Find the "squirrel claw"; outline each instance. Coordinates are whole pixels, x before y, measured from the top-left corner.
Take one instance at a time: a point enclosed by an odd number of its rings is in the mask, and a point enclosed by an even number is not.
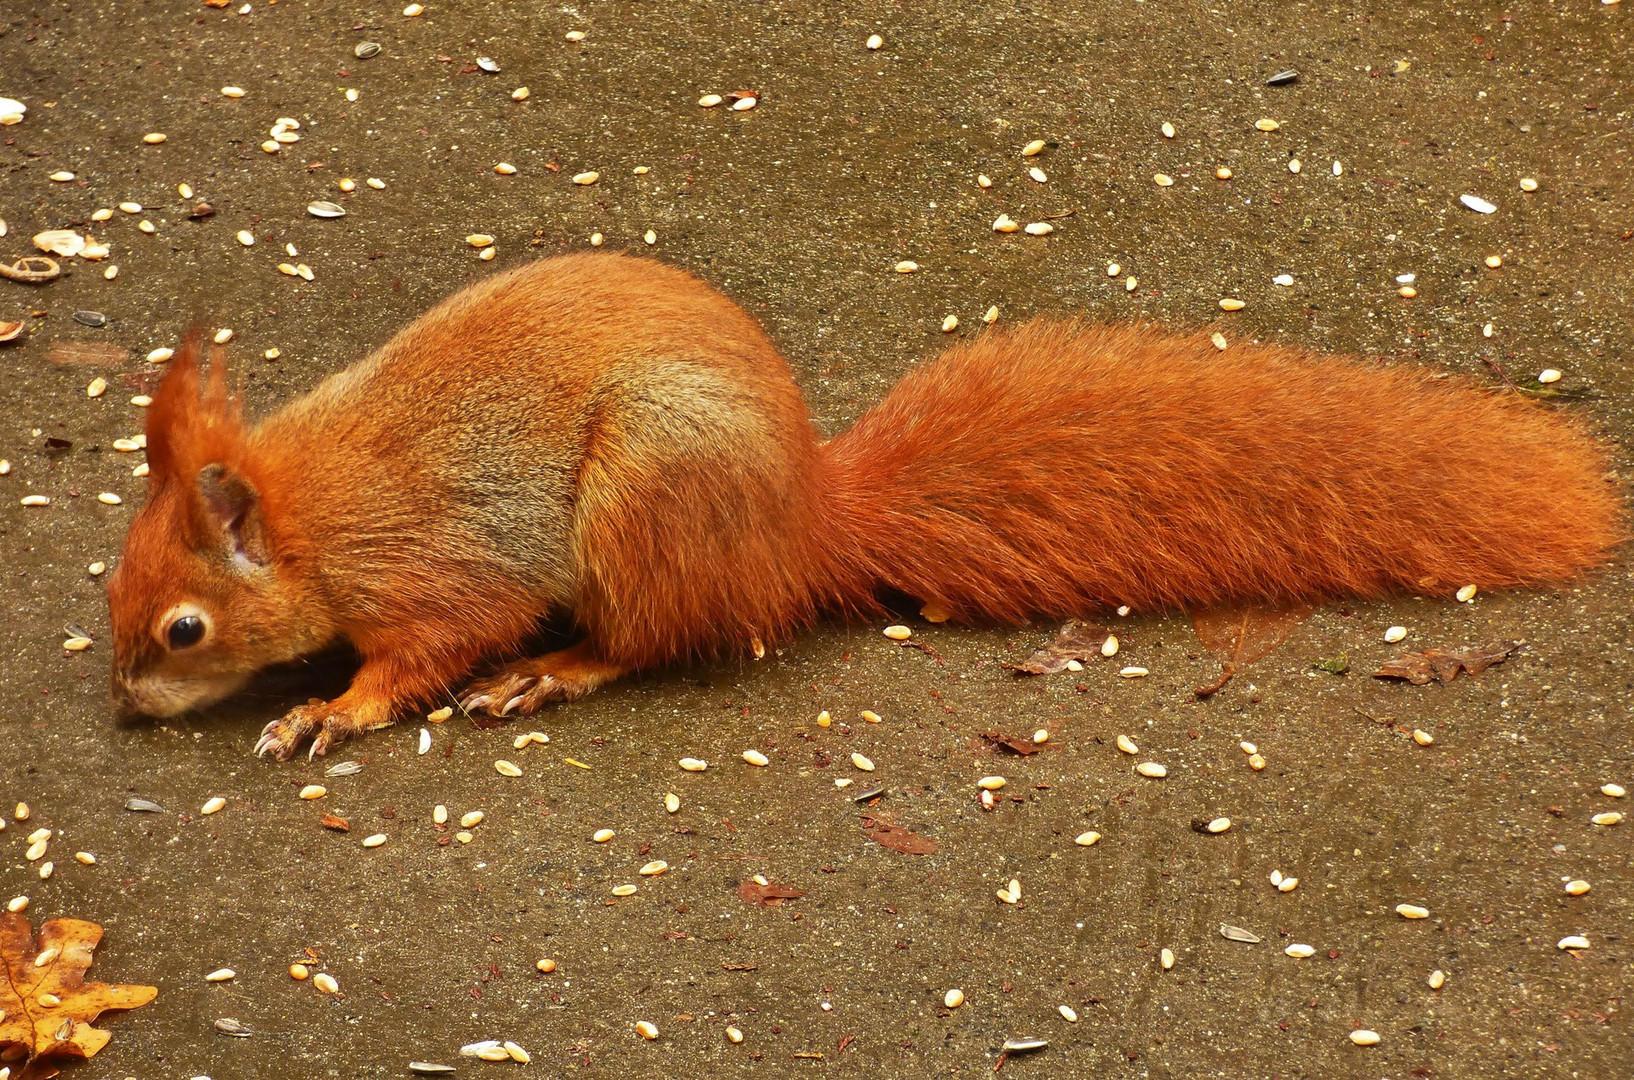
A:
[[[263,756],[269,749],[278,761],[288,761],[296,754],[300,745],[310,739],[308,761],[324,755],[333,747],[355,732],[364,729],[348,712],[329,712],[323,703],[295,708],[283,717],[268,724],[256,746],[257,756]]]

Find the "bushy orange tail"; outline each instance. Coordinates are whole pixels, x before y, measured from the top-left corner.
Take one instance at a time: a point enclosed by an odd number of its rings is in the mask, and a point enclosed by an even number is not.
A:
[[[1240,345],[1221,353],[1203,336],[1177,338],[1151,329],[1036,322],[1012,331],[986,334],[910,374],[882,402],[825,447],[833,566],[817,591],[836,606],[867,608],[879,586],[945,604],[958,619],[1004,623],[1124,604],[1147,610],[1238,602],[1378,596],[1401,591],[1557,583],[1604,561],[1623,536],[1623,495],[1605,479],[1607,454],[1574,424],[1525,401],[1414,370],[1317,357],[1287,348]]]

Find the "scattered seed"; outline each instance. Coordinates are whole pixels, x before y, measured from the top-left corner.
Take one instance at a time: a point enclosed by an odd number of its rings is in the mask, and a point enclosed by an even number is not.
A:
[[[903,260],[895,264],[894,271],[900,274],[910,274],[918,271],[919,267],[917,263],[910,260]]]
[[[230,328],[222,328],[216,332],[212,339],[215,344],[224,344],[231,340],[234,335],[234,331]]]
[[[1218,305],[1223,311],[1233,312],[1242,310],[1246,305],[1245,301],[1237,298],[1227,297],[1219,300]]]
[[[81,636],[66,638],[62,645],[63,649],[70,652],[81,652],[89,649],[94,642],[92,638]]]
[[[1150,778],[1164,778],[1167,774],[1166,767],[1158,762],[1140,762],[1136,767],[1136,771],[1142,776]]]
[[[1590,948],[1590,941],[1584,936],[1576,935],[1561,938],[1557,943],[1557,948],[1561,950],[1578,950]]]
[[[742,754],[743,760],[753,766],[764,767],[769,765],[769,760],[765,754],[753,749],[747,749]]]
[[[47,1008],[55,1008],[61,1005],[61,999],[58,995],[51,993],[40,993],[35,1000],[41,1006]]]
[[[1417,289],[1410,285],[1402,285],[1398,291],[1400,296],[1407,299],[1411,299],[1417,297]]]
[[[729,1026],[725,1028],[725,1034],[728,1040],[734,1044],[741,1044],[744,1040],[744,1034],[741,1030],[734,1026]]]
[[[1463,603],[1470,603],[1478,593],[1477,585],[1469,584],[1458,589],[1455,595],[1457,601]]]
[[[1214,175],[1221,180],[1228,180],[1232,178],[1233,172],[1229,167],[1221,166],[1216,168]]]
[[[1285,954],[1294,958],[1303,959],[1312,957],[1315,953],[1315,949],[1308,944],[1294,943],[1287,946],[1284,950]]]
[[[1171,970],[1175,963],[1175,955],[1170,948],[1165,947],[1160,950],[1160,963],[1163,970]]]
[[[141,797],[133,797],[126,800],[123,807],[129,812],[147,812],[156,813],[163,812],[163,808],[155,802]]]
[[[1125,734],[1119,734],[1116,739],[1116,747],[1125,754],[1134,755],[1138,753],[1138,746],[1133,739]]]
[[[1482,214],[1493,214],[1497,208],[1495,204],[1472,194],[1464,194],[1459,197],[1459,201],[1467,208]]]
[[[598,171],[587,171],[576,174],[571,178],[573,183],[577,185],[586,186],[595,184],[599,179],[600,175]]]
[[[1221,935],[1228,940],[1252,944],[1257,944],[1261,942],[1261,938],[1246,929],[1230,924],[1221,923],[1219,927]]]
[[[983,315],[982,320],[984,324],[991,325],[997,321],[999,317],[999,308],[995,305],[990,307]]]
[[[1563,373],[1556,369],[1549,368],[1541,371],[1537,377],[1537,381],[1541,384],[1551,384],[1560,380]]]
[[[1007,781],[1006,777],[995,775],[981,777],[977,782],[977,787],[985,791],[995,791],[1001,789],[1006,785]]]
[[[500,71],[500,66],[498,62],[491,57],[483,56],[478,56],[475,62],[478,68],[487,73],[496,73]]]
[[[368,177],[365,182],[371,189],[382,190],[386,188],[386,182],[380,178],[372,177]]]
[[[31,815],[31,807],[25,802],[18,802],[14,810],[14,819],[19,822],[28,820]]]
[[[1350,1032],[1349,1037],[1354,1044],[1360,1046],[1370,1046],[1377,1045],[1382,1039],[1377,1032],[1366,1029],[1357,1029]]]
[[[1433,745],[1434,741],[1433,735],[1421,729],[1414,729],[1411,734],[1414,742],[1421,746],[1428,746]]]
[[[453,716],[453,708],[450,706],[445,706],[427,714],[426,719],[432,723],[441,723]]]
[[[121,505],[122,499],[118,494],[110,492],[103,492],[98,494],[97,500],[104,505]]]
[[[634,1026],[637,1032],[645,1039],[650,1040],[654,1040],[658,1038],[660,1033],[656,1025],[648,1021],[643,1020],[635,1022]]]
[[[944,318],[941,324],[941,331],[945,333],[951,332],[957,329],[959,323],[958,316],[950,314]]]
[[[984,174],[978,174],[976,179],[978,186],[984,189],[991,188],[992,182],[990,178]]]
[[[1299,877],[1289,876],[1283,878],[1276,886],[1279,892],[1287,893],[1293,891],[1298,887],[1300,881]]]
[[[1159,172],[1154,175],[1153,179],[1157,186],[1164,187],[1168,187],[1173,186],[1174,182],[1173,177],[1167,174]]]
[[[1612,798],[1623,798],[1626,794],[1626,790],[1622,785],[1614,783],[1606,783],[1600,789],[1601,793],[1606,796]]]
[[[373,848],[381,846],[386,843],[388,838],[386,834],[382,833],[377,833],[365,838],[361,841],[361,845],[365,848]]]
[[[870,710],[862,710],[859,714],[860,718],[869,723],[876,724],[882,722],[882,717],[877,713]]]
[[[25,507],[31,507],[46,506],[52,502],[49,496],[35,494],[22,497],[19,503]]]
[[[324,972],[320,972],[312,977],[312,982],[316,989],[326,994],[335,994],[339,992],[338,983],[334,977]]]
[[[211,972],[204,976],[205,981],[210,982],[223,982],[232,980],[236,975],[236,970],[224,967]]]
[[[485,813],[480,810],[474,810],[463,815],[459,820],[459,825],[464,829],[469,829],[474,828],[482,823],[485,819]]]
[[[1082,833],[1075,837],[1074,843],[1080,846],[1089,847],[1097,843],[1101,838],[1101,833],[1091,830]]]
[[[651,246],[656,244],[658,238],[656,232],[649,229],[643,236],[643,240],[647,245]]]
[[[1485,338],[1492,338],[1494,330],[1494,325],[1491,321],[1484,324],[1482,331],[1482,336]]]
[[[1396,643],[1401,641],[1407,636],[1408,630],[1403,626],[1396,625],[1386,629],[1383,636],[1384,641],[1388,643]]]
[[[429,1062],[411,1061],[407,1066],[410,1072],[425,1075],[436,1075],[454,1073],[456,1069],[449,1065]]]
[[[1280,125],[1276,120],[1269,118],[1261,118],[1255,121],[1254,127],[1261,132],[1271,132],[1279,129]]]
[[[734,101],[731,107],[733,111],[748,111],[754,109],[758,103],[758,99],[753,96],[743,96]]]
[[[912,635],[911,629],[906,626],[900,625],[893,625],[885,628],[883,631],[884,636],[893,640],[900,641],[909,639]]]
[[[432,738],[429,730],[423,727],[419,729],[417,744],[417,754],[422,756],[428,753],[432,745]]]
[[[166,134],[158,132],[151,132],[146,134],[142,137],[142,141],[146,144],[151,145],[157,145],[165,142],[167,138]]]
[[[1000,1049],[1007,1054],[1031,1053],[1048,1047],[1048,1041],[1041,1038],[1007,1038]]]
[[[416,17],[422,14],[424,10],[423,6],[418,3],[413,3],[406,6],[402,12],[405,17]]]
[[[1024,231],[1027,235],[1034,236],[1044,236],[1053,233],[1055,227],[1050,222],[1034,222],[1026,225]]]
[[[1029,168],[1028,173],[1029,177],[1036,182],[1041,183],[1046,183],[1048,179],[1047,175],[1040,169],[1035,166]]]
[[[943,997],[944,1006],[949,1009],[955,1009],[961,1006],[965,1000],[965,994],[961,989],[953,988],[947,991]]]
[[[705,760],[691,757],[686,757],[679,760],[679,767],[685,771],[694,772],[699,772],[704,771],[707,767],[707,763]]]
[[[1129,666],[1121,669],[1118,673],[1119,676],[1125,678],[1139,678],[1147,676],[1150,672],[1147,668],[1139,666]]]
[[[1034,731],[1032,738],[1032,742],[1036,744],[1041,744],[1047,742],[1050,734],[1048,730],[1042,728]]]
[[[504,759],[499,759],[494,762],[494,768],[496,772],[503,776],[510,777],[519,777],[523,775],[523,770],[514,763]]]
[[[1519,182],[1520,189],[1524,192],[1535,192],[1539,186],[1537,180],[1530,178],[1522,178]]]
[[[201,808],[201,814],[206,816],[216,814],[225,807],[226,801],[223,797],[215,796],[209,799]]]
[[[1004,233],[1012,233],[1016,231],[1020,228],[1019,224],[1007,214],[1001,213],[994,221],[991,226],[993,231]]]
[[[1619,824],[1625,816],[1620,812],[1613,811],[1594,814],[1590,821],[1597,826],[1613,826]]]
[[[1396,906],[1394,910],[1404,918],[1412,920],[1427,918],[1430,913],[1428,909],[1420,906],[1403,903]]]
[[[718,106],[723,100],[722,95],[711,93],[703,95],[699,98],[697,103],[700,107],[711,108]]]
[[[24,911],[27,907],[30,899],[27,895],[19,895],[10,899],[7,904],[7,911],[14,914]]]
[[[666,812],[673,814],[677,813],[681,806],[681,800],[679,796],[674,793],[667,793],[664,800]]]
[[[1268,77],[1266,81],[1266,85],[1271,86],[1275,86],[1287,84],[1296,81],[1299,77],[1297,70],[1291,69],[1287,69],[1276,73]]]
[[[1296,175],[1300,173],[1302,166],[1299,159],[1295,158],[1289,160],[1287,167],[1289,172]]]
[[[1581,879],[1575,879],[1566,883],[1564,887],[1566,894],[1573,896],[1580,896],[1589,892],[1592,887],[1588,881]]]
[[[327,790],[324,786],[315,784],[310,784],[302,787],[299,793],[299,798],[306,800],[313,800],[322,798],[327,794]]]
[[[851,758],[852,764],[858,769],[865,772],[870,772],[874,771],[875,767],[874,763],[867,757],[859,753],[852,753]]]
[[[1205,827],[1207,831],[1212,834],[1218,834],[1229,830],[1232,826],[1231,820],[1227,817],[1218,817],[1209,821]]]

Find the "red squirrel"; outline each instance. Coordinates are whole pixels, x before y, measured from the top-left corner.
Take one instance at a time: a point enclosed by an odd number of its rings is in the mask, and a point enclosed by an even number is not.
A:
[[[738,306],[689,273],[648,260],[595,252],[547,259],[488,277],[448,298],[374,352],[253,426],[245,424],[218,352],[204,377],[196,333],[175,359],[147,414],[148,493],[109,585],[116,703],[125,711],[169,717],[229,696],[258,670],[348,639],[363,661],[348,690],[333,701],[303,705],[267,725],[256,749],[287,760],[306,741],[313,755],[459,688],[483,660],[505,661],[462,692],[465,709],[517,715],[584,694],[625,673],[732,653],[784,638],[819,615],[872,616],[886,588],[939,605],[963,623],[1007,624],[1122,605],[1147,610],[1562,582],[1604,561],[1623,538],[1623,496],[1606,478],[1608,455],[1575,424],[1519,398],[1415,371],[1314,356],[1290,347],[1238,344],[1221,353],[1206,336],[1049,320],[983,331],[907,376],[846,433],[820,441],[787,365],[760,326]],[[516,654],[544,617],[570,614],[578,643],[534,658]]]

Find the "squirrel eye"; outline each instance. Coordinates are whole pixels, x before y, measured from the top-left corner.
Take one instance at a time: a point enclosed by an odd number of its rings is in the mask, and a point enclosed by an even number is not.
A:
[[[175,620],[168,626],[167,639],[171,649],[183,649],[197,644],[204,638],[205,626],[203,620],[196,616],[188,615]]]

